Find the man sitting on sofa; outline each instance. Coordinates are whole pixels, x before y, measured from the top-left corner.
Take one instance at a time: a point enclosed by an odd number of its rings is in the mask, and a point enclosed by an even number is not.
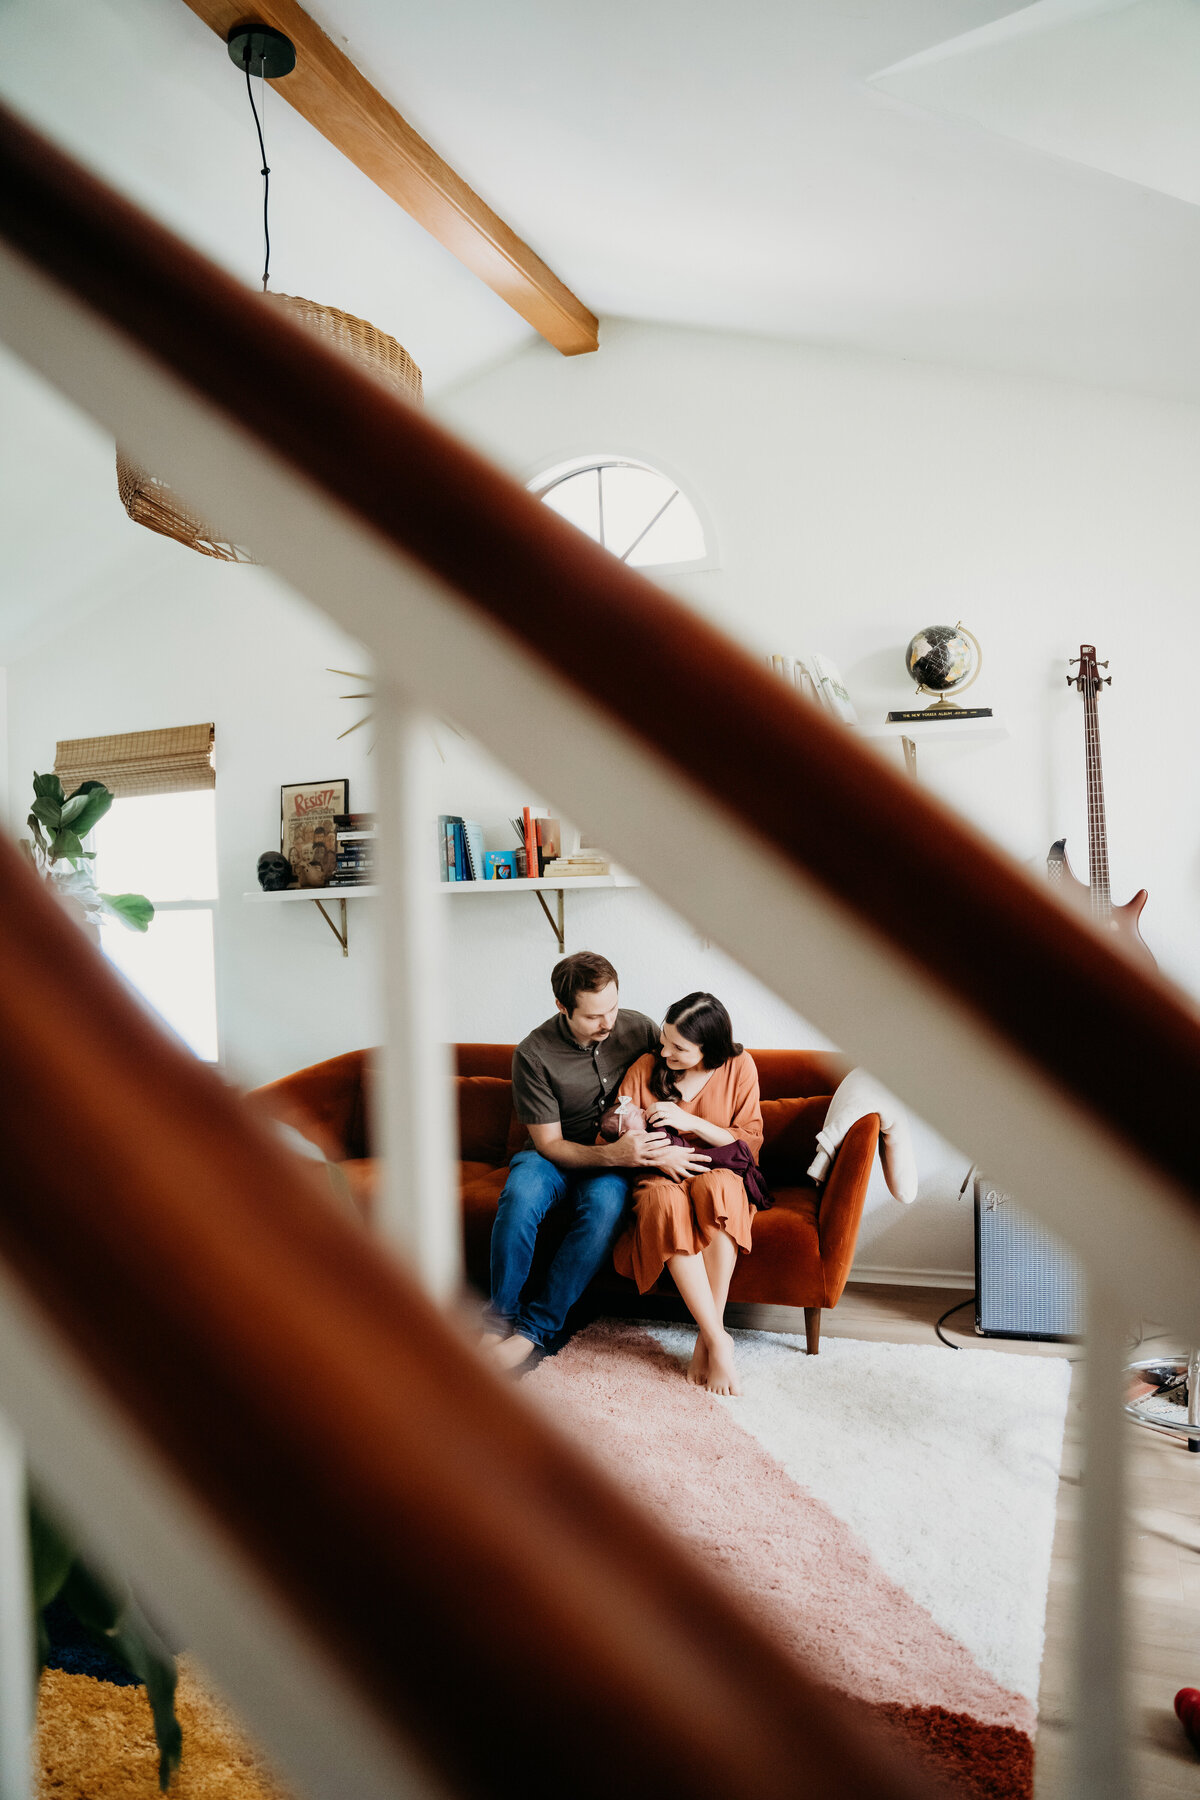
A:
[[[633,1169],[652,1165],[669,1140],[660,1132],[631,1132],[600,1146],[596,1140],[601,1117],[633,1061],[660,1047],[659,1029],[647,1015],[618,1007],[618,974],[599,954],[579,952],[560,961],[550,975],[557,1012],[520,1042],[513,1056],[513,1104],[518,1121],[528,1126],[531,1143],[513,1158],[500,1200],[491,1240],[491,1299],[484,1345],[502,1367],[515,1368],[536,1349],[547,1348],[560,1333],[569,1310],[610,1253],[623,1218]],[[571,1207],[572,1221],[538,1292],[521,1299],[530,1272],[538,1229],[549,1210],[561,1204]]]

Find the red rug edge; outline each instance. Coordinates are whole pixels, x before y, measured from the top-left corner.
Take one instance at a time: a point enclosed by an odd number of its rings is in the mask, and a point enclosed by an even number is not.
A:
[[[966,1714],[956,1714],[938,1706],[926,1707],[887,1702],[862,1704],[886,1728],[902,1737],[932,1773],[951,1778],[963,1800],[1033,1800],[1034,1746],[1029,1735],[1015,1727],[983,1724]]]

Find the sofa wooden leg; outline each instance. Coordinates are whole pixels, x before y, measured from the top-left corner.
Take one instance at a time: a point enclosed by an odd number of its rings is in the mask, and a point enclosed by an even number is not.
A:
[[[819,1349],[821,1318],[822,1309],[818,1307],[804,1308],[806,1344],[807,1354],[814,1356],[818,1354]]]

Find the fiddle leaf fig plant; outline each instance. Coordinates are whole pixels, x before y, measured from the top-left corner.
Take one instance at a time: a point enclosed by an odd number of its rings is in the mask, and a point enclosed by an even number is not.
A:
[[[83,840],[110,809],[114,796],[102,781],[86,780],[68,797],[57,774],[33,774],[34,797],[27,823],[33,836],[21,845],[37,872],[50,882],[61,896],[81,910],[85,924],[96,930],[105,916],[117,917],[127,928],[145,933],[154,915],[154,906],[141,894],[110,894],[99,890],[92,865],[97,853],[83,849]]]
[[[130,1590],[104,1581],[83,1561],[39,1496],[30,1495],[28,1505],[30,1560],[38,1665],[44,1669],[51,1649],[44,1611],[57,1599],[65,1604],[81,1625],[145,1686],[159,1755],[159,1786],[165,1792],[182,1758],[182,1732],[175,1708],[177,1669],[175,1659],[142,1612]]]

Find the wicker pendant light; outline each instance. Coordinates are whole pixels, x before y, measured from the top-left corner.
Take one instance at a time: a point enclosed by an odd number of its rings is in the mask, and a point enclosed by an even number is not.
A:
[[[394,339],[367,322],[337,309],[301,297],[268,292],[270,249],[268,214],[269,177],[261,126],[253,98],[251,74],[274,78],[290,73],[295,63],[295,52],[287,37],[267,26],[237,26],[228,39],[229,56],[244,72],[262,153],[266,255],[263,276],[263,298],[272,305],[285,309],[293,318],[363,366],[367,371],[410,402],[422,403],[421,370],[405,349]],[[253,554],[201,520],[165,482],[137,466],[118,447],[116,461],[118,492],[130,519],[210,557],[233,562],[254,563]]]

